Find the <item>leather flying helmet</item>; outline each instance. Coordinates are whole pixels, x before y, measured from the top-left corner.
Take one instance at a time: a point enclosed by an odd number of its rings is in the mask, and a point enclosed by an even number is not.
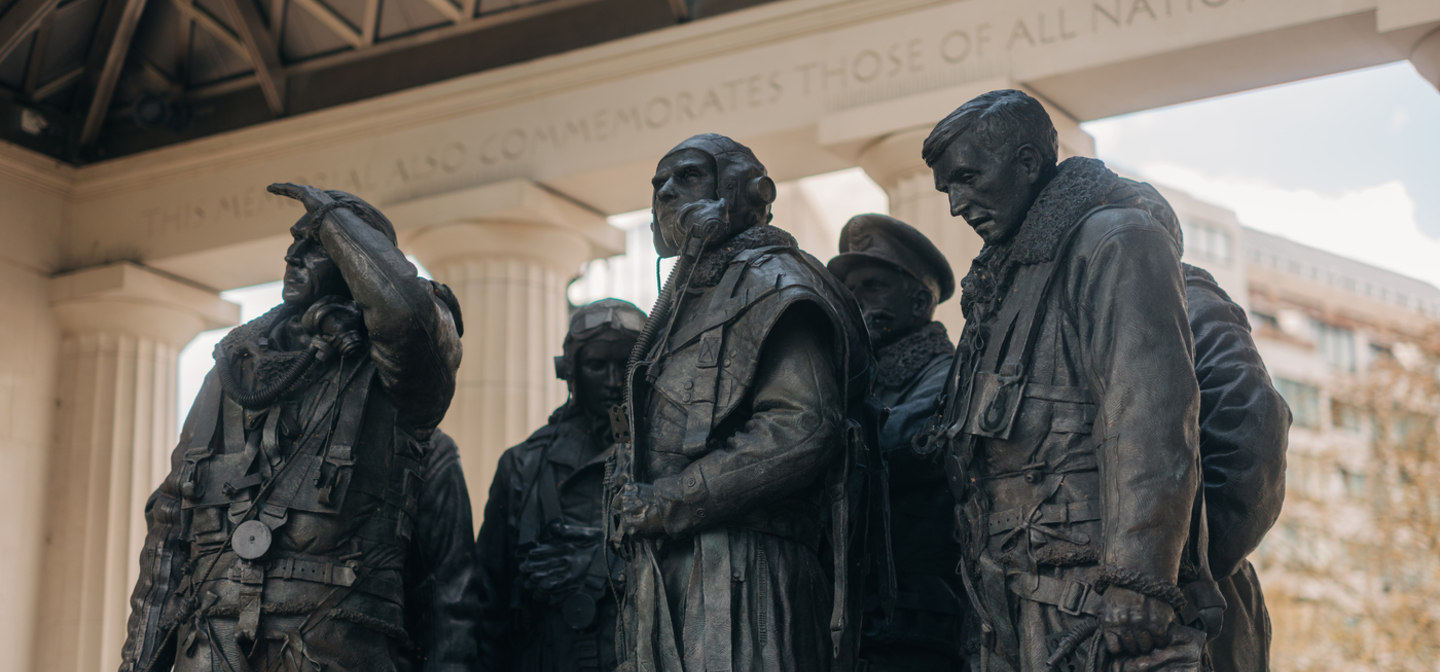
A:
[[[580,349],[589,342],[598,340],[617,341],[633,344],[643,330],[647,317],[645,313],[631,303],[619,299],[607,298],[582,306],[571,315],[569,328],[563,342],[562,355],[554,358],[557,378],[573,382],[576,363],[575,358]],[[629,346],[625,345],[626,353]]]
[[[728,137],[712,133],[704,133],[690,137],[670,150],[662,159],[681,151],[691,149],[705,153],[713,159],[716,177],[716,194],[727,202],[730,229],[722,233],[715,242],[726,240],[740,231],[761,224],[768,224],[771,219],[770,206],[776,198],[776,186],[764,167],[749,148]],[[674,257],[679,251],[666,244],[655,221],[653,207],[651,226],[655,247],[662,258]]]

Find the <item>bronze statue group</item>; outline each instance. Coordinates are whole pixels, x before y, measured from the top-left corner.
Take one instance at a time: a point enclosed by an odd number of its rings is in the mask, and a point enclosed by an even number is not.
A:
[[[886,215],[858,214],[842,229],[839,254],[824,265],[769,220],[776,186],[749,148],[718,134],[692,136],[662,157],[652,181],[654,249],[677,260],[650,315],[612,298],[574,309],[555,368],[571,394],[543,427],[501,456],[477,539],[456,445],[437,428],[453,396],[464,328],[457,300],[444,285],[415,277],[384,214],[350,194],[282,183],[269,189],[305,204],[285,258],[284,304],[226,336],[174,449],[170,474],[146,505],[147,532],[122,659],[123,672],[462,672],[1099,671],[1268,671],[1269,620],[1248,556],[1280,513],[1289,411],[1271,384],[1242,311],[1205,271],[1181,263],[1181,230],[1174,211],[1151,186],[1120,178],[1094,158],[1057,159],[1057,133],[1038,101],[1011,89],[971,99],[935,126],[922,151],[952,209],[985,243],[957,287],[966,323],[954,344],[933,311],[958,292],[950,262],[917,230]]]

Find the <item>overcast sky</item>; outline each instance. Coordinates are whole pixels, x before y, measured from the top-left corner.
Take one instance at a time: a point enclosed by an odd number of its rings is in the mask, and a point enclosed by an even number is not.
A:
[[[1408,61],[1369,69],[1087,123],[1083,127],[1096,138],[1098,157],[1152,181],[1164,183],[1235,211],[1241,224],[1440,285],[1440,92],[1418,75]]]
[[[1198,198],[1235,210],[1241,224],[1440,285],[1440,94],[1406,62],[1401,63],[1087,123],[1083,127],[1096,138],[1098,157],[1140,177],[1187,191]],[[824,216],[842,222],[851,214],[884,208],[884,194],[858,170],[806,179],[803,185]],[[210,352],[225,330],[204,333],[181,353],[179,408],[182,419],[212,362]],[[242,306],[242,321],[257,317],[279,301],[278,282],[222,294]]]

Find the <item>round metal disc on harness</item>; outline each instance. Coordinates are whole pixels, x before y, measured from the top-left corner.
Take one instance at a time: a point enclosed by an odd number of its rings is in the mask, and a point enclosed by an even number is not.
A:
[[[232,536],[231,545],[237,555],[241,558],[247,560],[255,560],[265,555],[272,543],[272,532],[268,527],[258,520],[249,520],[239,525],[235,530]]]
[[[577,630],[582,630],[589,627],[594,621],[597,609],[597,604],[594,598],[584,592],[577,592],[564,600],[561,608],[563,621],[571,628]]]

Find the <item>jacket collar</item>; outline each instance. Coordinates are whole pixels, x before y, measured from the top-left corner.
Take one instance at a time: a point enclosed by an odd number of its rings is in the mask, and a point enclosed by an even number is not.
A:
[[[729,264],[743,251],[765,247],[779,246],[797,248],[798,244],[795,238],[787,232],[772,225],[756,225],[742,231],[720,245],[707,250],[699,259],[694,269],[690,284],[692,288],[711,288],[719,282]]]
[[[970,270],[962,281],[961,305],[968,324],[978,319],[982,321],[988,316],[975,312],[988,313],[992,303],[1007,290],[1019,266],[1043,263],[1054,259],[1063,236],[1087,211],[1105,203],[1106,196],[1119,185],[1119,178],[1099,160],[1073,156],[1059,165],[1057,173],[1043,189],[1029,210],[1019,232],[1009,241],[995,245],[986,245],[972,262]]]
[[[877,351],[877,376],[874,383],[878,388],[891,389],[904,388],[937,357],[952,354],[954,347],[943,324],[939,322],[932,322]]]

